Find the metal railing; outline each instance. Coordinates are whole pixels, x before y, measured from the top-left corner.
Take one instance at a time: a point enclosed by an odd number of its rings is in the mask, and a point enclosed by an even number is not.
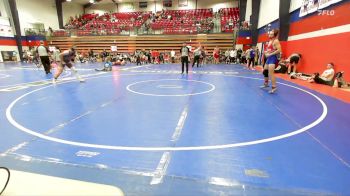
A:
[[[226,31],[222,31],[221,27],[216,27],[212,29],[201,29],[197,28],[192,30],[187,28],[177,28],[176,30],[164,29],[155,29],[149,28],[147,29],[142,27],[136,28],[135,26],[135,28],[128,30],[113,29],[95,30],[97,29],[89,30],[79,30],[75,29],[65,30],[58,30],[53,32],[52,35],[54,37],[59,37],[80,36],[109,36],[122,35],[126,36],[141,35],[152,35],[173,34],[203,34],[224,33],[233,33],[234,31],[235,30]]]
[[[82,36],[111,36],[120,35],[124,36],[143,35],[151,35],[174,34],[187,34],[191,35],[200,34],[234,33],[240,30],[250,30],[250,26],[245,26],[237,24],[234,26],[229,26],[228,31],[226,26],[225,28],[221,26],[220,20],[214,22],[213,28],[208,28],[208,26],[204,28],[200,28],[195,26],[184,28],[179,27],[172,29],[159,28],[154,29],[150,28],[146,28],[144,25],[140,27],[134,27],[127,29],[111,28],[113,29],[104,29],[100,30],[96,29],[87,30],[77,29],[63,29],[55,31],[51,33],[46,33],[46,35],[50,34],[51,36],[56,37]],[[40,33],[40,31],[35,30],[36,33]]]

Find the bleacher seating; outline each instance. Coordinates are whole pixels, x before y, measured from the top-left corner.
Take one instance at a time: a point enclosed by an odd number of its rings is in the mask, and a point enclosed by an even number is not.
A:
[[[97,15],[99,14],[84,14],[82,17],[82,19],[85,19],[89,21],[99,16]]]
[[[239,19],[239,9],[237,8],[223,8],[219,10],[220,15],[221,19],[221,31],[224,32],[233,32],[236,25]]]
[[[132,30],[139,30],[142,26],[142,30],[144,33],[145,24],[149,22],[147,29],[150,29],[155,31],[159,31],[164,34],[188,34],[211,33],[213,32],[214,22],[215,17],[212,9],[196,9],[192,10],[166,10],[152,14],[152,12],[133,12],[105,14],[100,16],[97,14],[85,14],[77,18],[71,17],[71,21],[65,28],[76,31],[75,35],[79,36],[98,35],[115,35],[122,34],[122,32],[127,32],[125,34]],[[221,32],[228,33],[232,33],[238,21],[239,16],[239,12],[238,8],[223,8],[219,10],[219,16],[221,27]],[[54,32],[53,36],[68,36],[72,33]]]
[[[170,10],[156,13],[146,12],[135,12],[121,13],[105,14],[101,16],[97,16],[93,14],[82,16],[85,23],[80,28],[63,32],[55,32],[53,36],[49,40],[52,45],[58,46],[62,49],[67,49],[72,45],[76,45],[79,51],[87,51],[92,49],[98,53],[105,49],[109,50],[111,46],[118,45],[118,52],[125,53],[131,53],[138,49],[168,51],[181,48],[183,42],[193,42],[189,45],[197,46],[200,42],[210,54],[216,45],[222,50],[232,48],[232,34],[224,34],[212,32],[208,33],[213,27],[211,22],[215,17],[212,9],[198,9],[196,10]],[[147,23],[149,29],[155,30],[159,34],[172,34],[172,36],[157,36],[151,35],[123,36],[125,31],[140,28],[145,28]],[[216,15],[216,21],[222,24],[231,18],[238,19],[238,8],[230,8],[220,10],[220,15]],[[229,32],[233,28],[222,28],[223,32]]]
[[[209,24],[207,19],[213,18],[213,13],[212,9],[199,9],[195,10],[168,10],[163,13],[164,18],[156,19],[151,25],[152,30],[158,30],[163,29],[165,34],[188,34],[206,32],[210,29]]]
[[[53,36],[60,37],[64,37],[69,36],[69,32],[64,30],[58,30],[53,32]]]
[[[141,27],[141,26],[149,16],[151,12],[128,12],[126,13],[121,13],[105,14],[96,18],[95,19],[88,22],[78,31],[78,35],[86,35],[93,34],[93,31],[96,30],[99,32],[103,31],[102,32],[97,34],[101,35],[99,34],[106,35],[113,35],[118,34],[123,30],[127,31],[131,30],[135,27],[137,28]]]

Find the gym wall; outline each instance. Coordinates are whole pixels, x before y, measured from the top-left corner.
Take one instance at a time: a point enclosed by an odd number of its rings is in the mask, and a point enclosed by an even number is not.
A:
[[[320,72],[324,70],[326,66],[326,63],[333,62],[335,65],[335,71],[345,71],[345,77],[349,82],[350,78],[350,48],[349,50],[350,42],[350,1],[343,1],[343,2],[327,8],[322,12],[317,13],[300,18],[299,17],[299,9],[291,13],[289,37],[284,52],[288,55],[294,52],[300,52],[303,56],[300,67],[300,71],[309,73]]]

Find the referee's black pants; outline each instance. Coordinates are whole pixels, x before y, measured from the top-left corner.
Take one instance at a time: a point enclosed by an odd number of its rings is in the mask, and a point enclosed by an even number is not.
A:
[[[192,66],[193,68],[196,62],[197,63],[197,67],[199,67],[199,65],[200,55],[196,55],[195,57],[194,55],[194,58]]]
[[[184,73],[184,66],[186,63],[186,73],[188,73],[188,67],[189,61],[188,60],[188,56],[183,56],[181,57],[182,69],[182,73]]]
[[[48,56],[40,56],[41,61],[45,70],[46,75],[47,74],[50,73],[50,61]]]

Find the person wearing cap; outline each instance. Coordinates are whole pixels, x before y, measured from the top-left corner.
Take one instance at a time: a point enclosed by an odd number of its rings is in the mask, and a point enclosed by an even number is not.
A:
[[[49,52],[48,48],[44,46],[44,42],[42,41],[40,41],[40,46],[37,47],[36,52],[39,56],[42,64],[44,68],[46,74],[52,73],[50,72],[51,66],[50,68]]]
[[[60,53],[59,58],[60,56],[60,62],[57,67],[57,71],[54,76],[53,80],[53,84],[56,84],[57,79],[63,71],[64,67],[66,66],[72,70],[72,71],[80,82],[84,82],[85,81],[77,72],[77,71],[71,62],[75,60],[74,59],[76,55],[76,52],[75,45],[68,50],[64,51],[65,52]]]

